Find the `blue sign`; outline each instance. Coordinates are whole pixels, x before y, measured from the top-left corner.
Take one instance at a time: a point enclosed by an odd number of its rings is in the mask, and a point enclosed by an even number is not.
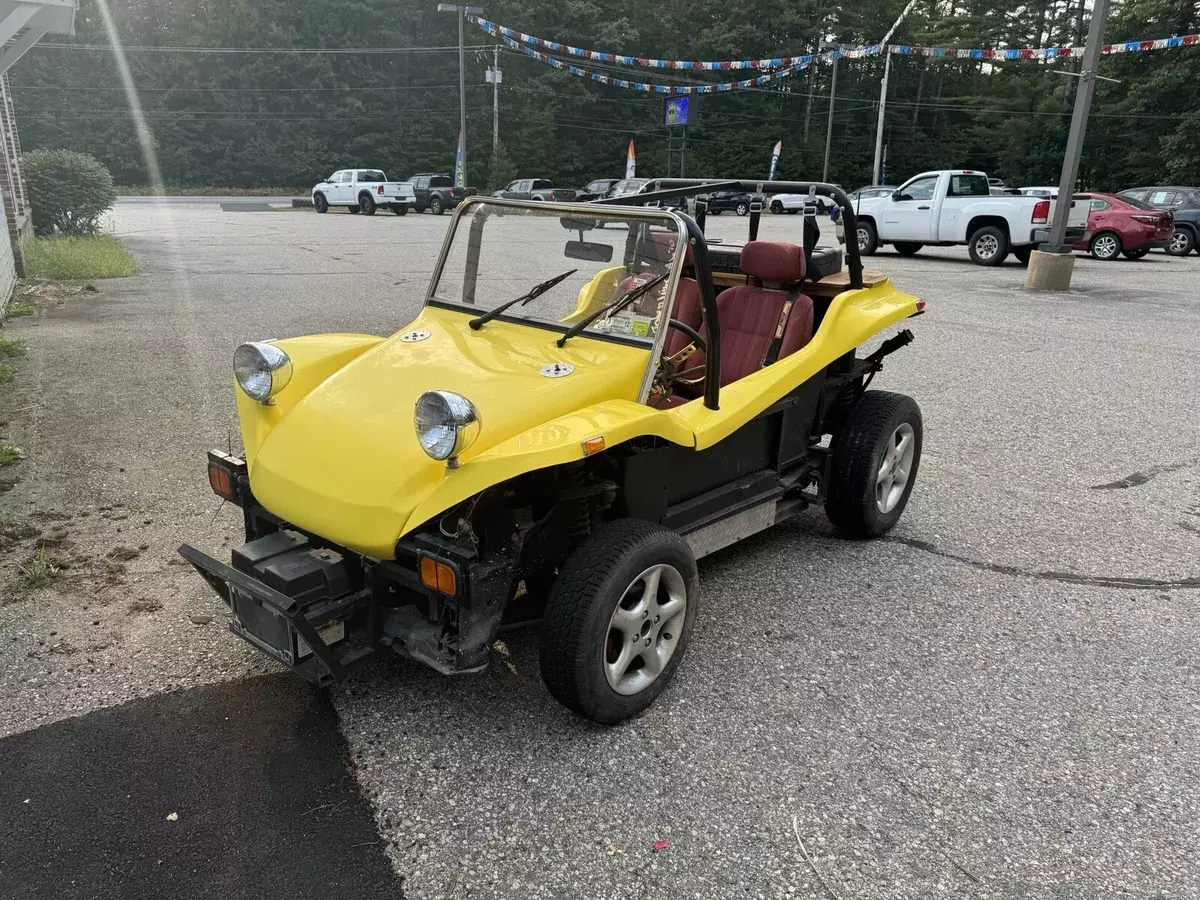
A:
[[[694,123],[695,106],[691,103],[692,97],[686,95],[666,97],[664,101],[664,127],[670,128],[688,125]]]

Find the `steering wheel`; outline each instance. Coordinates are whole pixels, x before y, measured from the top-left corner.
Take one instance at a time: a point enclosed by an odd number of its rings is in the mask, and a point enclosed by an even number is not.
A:
[[[660,359],[658,369],[653,379],[652,394],[663,396],[670,394],[676,384],[696,385],[704,381],[705,365],[682,368],[686,360],[695,353],[697,348],[706,352],[706,341],[696,329],[671,317],[666,324],[681,331],[691,339],[692,343],[671,356],[664,356]]]
[[[689,325],[673,318],[669,318],[667,324],[669,328],[673,327],[681,331],[690,338],[695,345],[701,350],[706,352],[707,349],[705,340],[697,330]]]

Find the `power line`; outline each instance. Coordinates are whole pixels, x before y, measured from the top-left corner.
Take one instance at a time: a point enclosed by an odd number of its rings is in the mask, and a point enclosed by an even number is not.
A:
[[[431,47],[334,48],[213,47],[123,45],[122,49],[127,52],[194,53],[226,53],[230,54],[253,53],[315,54],[340,54],[353,55],[458,52],[458,45]],[[52,49],[113,51],[112,45],[63,42],[38,42],[33,49]],[[469,45],[463,49],[491,49],[491,44]]]

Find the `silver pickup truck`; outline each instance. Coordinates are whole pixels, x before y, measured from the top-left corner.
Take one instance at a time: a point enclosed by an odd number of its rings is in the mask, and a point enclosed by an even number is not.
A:
[[[389,208],[397,215],[404,215],[415,205],[415,194],[411,182],[389,182],[382,171],[377,169],[349,169],[336,171],[324,181],[314,186],[312,193],[314,207],[317,213],[326,213],[330,207],[340,206],[347,207],[349,212],[373,215],[379,207]]]

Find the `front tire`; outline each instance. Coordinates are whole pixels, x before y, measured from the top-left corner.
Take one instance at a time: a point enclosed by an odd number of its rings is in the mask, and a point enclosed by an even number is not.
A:
[[[914,255],[922,249],[923,244],[915,242],[895,242],[893,245],[897,253],[902,256],[909,257]]]
[[[832,463],[825,507],[828,519],[847,538],[867,538],[880,536],[892,528],[903,513],[914,485],[920,460],[923,435],[922,419],[918,405],[909,396],[883,391],[867,391],[845,419],[831,443]]]
[[[986,226],[979,229],[970,236],[968,246],[970,257],[975,264],[985,266],[998,266],[1003,263],[1009,252],[1009,242],[1008,237],[1004,230],[996,226]]]
[[[771,204],[770,209],[772,213],[777,215],[783,213],[784,209],[782,205],[779,201],[773,201]]]
[[[859,221],[857,225],[857,231],[856,235],[858,243],[860,255],[868,256],[874,254],[878,248],[878,238],[876,229],[873,223],[869,221]]]
[[[1191,230],[1185,227],[1176,227],[1176,228],[1165,251],[1170,255],[1180,257],[1185,257],[1195,248],[1196,236]]]
[[[641,713],[666,687],[683,655],[693,627],[699,599],[699,581],[694,557],[685,540],[676,532],[640,519],[621,519],[601,525],[570,554],[551,590],[540,634],[539,660],[542,677],[550,693],[563,705],[582,716],[602,724],[614,724]]]
[[[321,192],[313,195],[313,202],[316,213],[320,214],[324,214],[328,212],[329,206],[327,199]]]
[[[735,211],[738,216],[746,216],[749,211],[749,206],[744,202],[739,202],[735,207]]]
[[[429,208],[432,213],[439,216],[444,213],[444,205],[442,199],[438,196],[435,195],[430,199]]]

